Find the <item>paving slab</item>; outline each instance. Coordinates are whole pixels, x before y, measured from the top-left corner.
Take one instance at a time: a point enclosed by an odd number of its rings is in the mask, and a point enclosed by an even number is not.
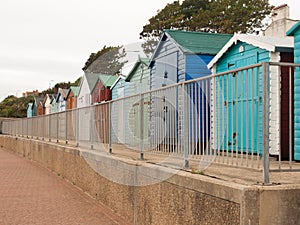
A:
[[[3,225],[97,225],[123,225],[131,224],[116,214],[110,209],[101,204],[86,194],[70,183],[61,178],[60,176],[42,167],[37,163],[0,149],[0,224]]]

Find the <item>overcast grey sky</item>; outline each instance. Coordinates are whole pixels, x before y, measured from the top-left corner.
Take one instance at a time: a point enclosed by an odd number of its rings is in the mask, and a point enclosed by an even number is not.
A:
[[[155,15],[157,10],[162,8],[169,2],[174,0],[130,0],[126,1],[114,0],[105,1],[97,0],[19,0],[2,0],[0,10],[0,26],[1,30],[0,41],[0,101],[11,94],[20,96],[23,92],[37,89],[41,91],[56,83],[64,81],[73,81],[82,75],[81,68],[91,52],[99,51],[104,45],[130,45],[139,41],[139,32],[151,16]],[[288,3],[291,8],[291,18],[300,19],[300,15],[295,12],[300,9],[300,1],[290,0],[283,1],[271,0],[272,4],[277,5]]]

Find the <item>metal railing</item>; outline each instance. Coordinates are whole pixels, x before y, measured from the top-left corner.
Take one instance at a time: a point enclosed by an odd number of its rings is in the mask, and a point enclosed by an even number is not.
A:
[[[141,159],[160,159],[189,168],[194,161],[204,168],[214,163],[236,167],[243,167],[263,170],[263,183],[270,183],[269,170],[293,170],[293,82],[294,68],[300,65],[285,63],[263,63],[254,65],[172,85],[158,89],[84,108],[80,108],[64,112],[31,118],[19,119],[4,121],[2,129],[4,134],[59,142],[62,141],[83,148],[106,151],[111,153],[116,152],[123,154],[138,154]],[[282,109],[283,102],[288,109],[283,114]],[[282,83],[283,75],[289,81]],[[276,161],[270,166],[270,157]],[[284,159],[289,163],[287,167]],[[178,161],[169,161],[174,158]]]

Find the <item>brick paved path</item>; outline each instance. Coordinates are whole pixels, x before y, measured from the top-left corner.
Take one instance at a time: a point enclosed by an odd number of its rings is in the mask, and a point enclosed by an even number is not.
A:
[[[0,225],[103,225],[129,224],[110,210],[79,190],[71,184],[65,181],[53,173],[33,162],[0,149]]]

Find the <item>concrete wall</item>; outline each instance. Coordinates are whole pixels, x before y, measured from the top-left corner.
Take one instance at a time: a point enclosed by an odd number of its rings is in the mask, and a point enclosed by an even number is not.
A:
[[[136,224],[186,224],[228,224],[232,225],[237,224],[247,225],[252,224],[288,224],[298,224],[300,217],[299,211],[300,207],[300,189],[280,189],[276,187],[247,186],[235,184],[197,174],[193,174],[181,171],[172,176],[165,176],[169,171],[165,168],[161,168],[157,166],[146,166],[141,162],[120,161],[107,154],[98,154],[92,151],[80,151],[76,149],[36,140],[23,139],[4,136],[0,136],[0,147],[38,162],[43,166],[48,168],[80,188],[125,218]],[[143,183],[151,184],[143,187]],[[124,185],[130,183],[138,185]]]

